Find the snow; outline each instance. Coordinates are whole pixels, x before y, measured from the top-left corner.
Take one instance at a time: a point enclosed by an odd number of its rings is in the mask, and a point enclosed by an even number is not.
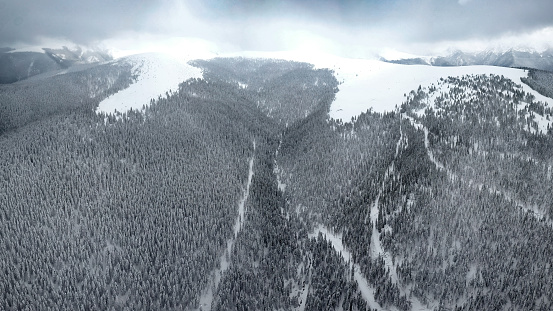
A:
[[[100,103],[96,112],[113,113],[116,111],[123,113],[131,109],[136,110],[140,110],[145,106],[149,105],[151,99],[156,99],[160,96],[164,96],[166,92],[172,91],[176,92],[180,83],[192,78],[203,78],[201,70],[186,63],[185,59],[178,59],[168,55],[157,53],[147,53],[128,57],[123,60],[134,65],[134,71],[139,74],[138,80],[127,88],[107,98]]]
[[[406,296],[411,303],[412,307],[412,310],[423,311],[428,311],[432,310],[432,306],[426,306],[421,303],[419,299],[410,293],[408,293],[406,288],[400,284],[397,272],[397,260],[394,262],[392,254],[383,249],[380,239],[380,233],[376,227],[380,207],[379,202],[388,181],[392,177],[394,172],[395,160],[393,161],[387,169],[379,192],[373,204],[369,205],[370,211],[370,218],[372,229],[370,248],[371,259],[383,258],[386,269],[389,273],[390,280],[393,284],[397,285],[400,291],[401,295]],[[396,149],[394,159],[397,158],[402,150],[408,142],[400,126],[400,137],[396,145]],[[389,228],[389,231],[393,231],[393,228]],[[364,222],[368,222],[366,218]]]
[[[34,59],[29,66],[27,72],[27,76],[31,76],[31,72],[35,62]]]
[[[359,289],[363,298],[367,303],[371,309],[375,309],[379,311],[383,310],[379,303],[374,299],[375,292],[375,288],[371,286],[362,274],[360,268],[358,264],[354,264],[351,260],[351,253],[345,247],[342,242],[342,238],[341,234],[335,234],[330,231],[322,225],[319,225],[314,232],[307,235],[311,238],[316,237],[321,233],[326,240],[330,242],[336,251],[343,257],[344,261],[348,262],[350,266],[350,270],[353,266],[354,272],[354,279],[356,280]]]
[[[224,252],[220,257],[220,267],[215,269],[210,273],[211,278],[201,294],[199,302],[199,310],[211,310],[211,307],[215,292],[221,280],[224,273],[230,267],[232,250],[236,239],[243,226],[245,219],[245,204],[248,198],[253,175],[254,156],[249,161],[249,170],[247,183],[242,197],[238,205],[238,214],[233,227],[233,236],[227,240],[227,247]],[[255,152],[256,144],[253,140],[254,153]]]
[[[393,61],[409,59],[420,58],[428,62],[430,62],[431,57],[412,54],[403,52],[390,48],[384,48],[379,52],[379,56],[389,61]]]
[[[282,176],[283,172],[279,166],[277,160],[282,143],[282,138],[279,142],[279,145],[275,153],[275,157],[274,164],[273,173],[275,174],[277,182],[278,189],[282,192],[285,192],[287,184],[283,183],[282,181],[281,174]]]
[[[552,123],[553,120],[547,120],[546,117],[542,116],[538,114],[535,114],[534,117],[534,121],[537,123],[538,127],[538,132],[542,132],[544,134],[548,132],[548,126],[549,126],[553,125]]]
[[[242,228],[242,225],[245,218],[245,204],[249,195],[249,191],[252,180],[253,174],[253,167],[254,159],[253,156],[250,160],[249,165],[249,171],[248,180],[246,188],[244,192],[244,195],[239,204],[238,214],[239,213],[234,226],[234,235],[235,239],[236,237]],[[254,146],[254,151],[255,149],[255,140],[253,144]]]
[[[285,192],[287,184],[283,182],[282,181],[281,176],[283,173],[282,169],[279,167],[277,162],[275,158],[274,162],[273,173],[275,174],[277,183],[277,186],[280,192]]]
[[[290,298],[296,297],[299,301],[299,305],[291,310],[298,311],[304,311],[305,309],[307,298],[311,284],[310,282],[312,277],[312,263],[308,261],[307,265],[301,263],[298,265],[296,273],[299,275],[304,275],[301,281],[297,282],[291,278],[288,282],[293,286],[290,293]],[[306,277],[304,273],[304,269],[309,272]]]
[[[400,106],[405,99],[404,95],[421,86],[428,86],[447,76],[459,77],[464,75],[487,74],[502,75],[518,84],[522,84],[522,90],[535,96],[535,100],[553,105],[553,99],[545,97],[521,82],[520,77],[526,77],[526,72],[522,69],[488,66],[441,67],[421,65],[405,65],[388,63],[375,59],[359,59],[338,57],[334,55],[309,51],[290,51],[270,52],[246,51],[221,55],[223,57],[269,58],[311,63],[316,68],[327,68],[335,71],[335,76],[340,83],[339,90],[329,112],[331,118],[347,121],[372,107],[375,112],[389,112]],[[190,66],[183,60],[167,54],[150,53],[127,57],[128,61],[138,65],[140,76],[138,81],[126,89],[101,102],[97,111],[109,113],[116,111],[124,112],[133,109],[141,109],[143,105],[148,105],[151,99],[164,94],[169,90],[177,90],[178,84],[190,78],[202,78],[201,69]],[[395,51],[384,51],[384,55],[394,58],[406,55]],[[545,122],[539,122],[541,130],[547,127]],[[240,88],[247,88],[246,84],[238,81]]]
[[[400,106],[405,98],[403,94],[407,94],[412,90],[416,90],[420,86],[428,86],[442,78],[450,76],[457,77],[465,75],[492,74],[503,76],[522,86],[522,90],[535,96],[535,100],[553,104],[553,99],[543,96],[526,85],[521,83],[520,78],[526,76],[526,72],[521,69],[487,66],[436,67],[421,65],[409,65],[393,64],[375,60],[347,59],[337,59],[341,62],[334,64],[337,79],[341,83],[335,101],[331,104],[330,114],[331,118],[347,121],[370,108],[381,113],[395,110],[396,106]]]
[[[466,275],[466,282],[467,284],[471,282],[476,276],[477,268],[476,264],[472,264],[469,266],[469,270]]]
[[[435,165],[438,170],[447,171],[448,175],[451,178],[452,173],[445,169],[445,166],[441,163],[434,157],[433,153],[430,149],[430,145],[428,136],[429,132],[427,128],[423,126],[424,134],[424,144],[427,151],[427,154],[431,162]]]
[[[90,63],[99,62],[100,62],[100,59],[98,57],[94,56],[89,56],[91,57],[88,57],[86,61]]]
[[[379,209],[379,197],[377,197],[375,201],[371,206],[370,213],[370,217],[372,225],[372,230],[370,248],[371,259],[376,259],[386,254],[383,249],[380,242],[380,233],[376,228],[376,220],[378,219]],[[391,264],[390,256],[384,256],[385,262],[388,269],[394,268],[394,264]],[[397,285],[397,276],[392,273],[390,275],[393,283]],[[392,270],[389,271],[392,272]]]
[[[340,83],[339,90],[334,101],[331,106],[329,114],[331,118],[347,121],[371,108],[376,112],[385,112],[394,111],[396,106],[400,106],[405,99],[404,95],[421,86],[425,87],[437,82],[440,78],[455,77],[466,75],[493,74],[505,77],[518,84],[522,84],[522,90],[535,96],[535,100],[553,104],[553,100],[540,94],[521,82],[520,78],[528,75],[521,69],[490,66],[472,66],[444,67],[421,65],[407,65],[387,63],[376,59],[363,59],[345,58],[323,53],[316,53],[304,51],[258,52],[251,51],[227,55],[230,57],[235,56],[258,58],[271,58],[311,63],[316,68],[326,68],[334,70],[335,76]],[[392,51],[388,51],[390,55],[396,58],[404,54]]]
[[[336,252],[340,253],[344,260],[344,261],[349,262],[351,267],[351,254],[345,247],[342,242],[342,238],[341,234],[335,234],[329,231],[328,229],[321,225],[319,225],[314,232],[308,235],[309,238],[316,238],[320,232],[322,234],[329,243],[330,241]]]
[[[553,227],[553,222],[544,212],[539,209],[537,205],[530,205],[516,198],[514,194],[510,192],[493,185],[486,185],[482,183],[471,180],[465,180],[464,178],[460,178],[461,181],[466,183],[471,187],[480,191],[486,187],[489,193],[503,196],[506,200],[515,204],[519,208],[526,213],[528,213],[539,221],[543,221],[551,227]],[[427,128],[422,124],[403,113],[402,117],[410,121],[415,128],[424,130],[424,143],[427,154],[430,160],[438,170],[444,171],[449,179],[452,181],[459,179],[457,175],[446,167],[435,158],[430,147],[428,136],[429,132]],[[371,217],[373,217],[373,212],[371,209]],[[475,149],[478,149],[477,145],[475,145]],[[378,209],[376,212],[376,217],[378,214]],[[536,115],[536,118],[541,116]]]
[[[309,291],[310,284],[306,284],[306,287],[303,289],[299,299],[300,299],[300,304],[298,308],[296,309],[299,311],[304,311],[306,306],[307,298]],[[311,271],[310,272],[311,274]]]

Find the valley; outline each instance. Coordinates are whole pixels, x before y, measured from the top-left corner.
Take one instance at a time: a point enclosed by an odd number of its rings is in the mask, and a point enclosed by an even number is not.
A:
[[[547,96],[549,73],[528,74],[529,70],[487,66],[443,67],[393,64],[375,60],[348,59],[322,55],[247,53],[185,62],[157,54],[145,54],[111,61],[80,71],[0,86],[0,248],[1,309],[234,310],[549,310],[553,299],[551,268],[553,255],[553,204],[551,174],[553,163],[552,98]]]

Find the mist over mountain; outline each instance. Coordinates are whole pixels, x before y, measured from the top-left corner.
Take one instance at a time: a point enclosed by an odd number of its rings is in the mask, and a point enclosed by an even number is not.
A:
[[[390,60],[382,58],[385,61],[393,63],[411,65],[453,66],[487,65],[496,66],[518,68],[530,68],[549,71],[553,71],[553,49],[548,49],[542,52],[532,51],[527,51],[510,49],[504,52],[486,51],[474,53],[468,53],[461,51],[456,51],[446,56],[441,56],[422,58],[410,58]]]
[[[17,82],[39,74],[59,70],[67,69],[70,67],[108,61],[114,59],[108,52],[97,49],[82,49],[81,47],[69,48],[65,46],[59,49],[43,48],[41,52],[21,50],[10,48],[3,48],[0,52],[0,84],[4,84]]]

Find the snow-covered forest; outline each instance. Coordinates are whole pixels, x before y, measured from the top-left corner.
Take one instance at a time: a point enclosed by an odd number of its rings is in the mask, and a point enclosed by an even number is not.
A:
[[[550,310],[553,306],[553,147],[552,74],[548,71],[512,69],[470,74],[467,66],[460,75],[436,77],[437,70],[423,76],[427,84],[401,92],[402,100],[379,112],[368,108],[346,120],[331,118],[332,106],[342,87],[351,90],[364,75],[339,76],[340,66],[333,70],[298,61],[255,58],[217,58],[174,65],[151,55],[106,63],[68,73],[0,86],[0,310],[420,310]],[[154,83],[167,70],[181,84],[155,96],[145,83]],[[403,65],[385,64],[391,80]],[[528,76],[518,81],[510,78],[522,73]]]

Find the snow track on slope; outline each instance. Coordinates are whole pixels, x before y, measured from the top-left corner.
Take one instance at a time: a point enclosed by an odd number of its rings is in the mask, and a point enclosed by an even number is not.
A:
[[[191,78],[203,78],[202,72],[200,69],[187,64],[185,60],[178,60],[168,55],[156,53],[149,53],[131,56],[123,60],[133,65],[133,74],[138,74],[138,80],[127,88],[120,91],[103,100],[99,105],[96,112],[113,113],[117,111],[123,113],[131,110],[140,110],[145,106],[149,105],[151,99],[156,99],[160,96],[164,97],[168,91],[177,92],[179,84]]]
[[[352,266],[354,270],[354,278],[357,283],[362,296],[365,301],[371,309],[375,309],[379,311],[384,310],[380,305],[374,298],[375,292],[375,288],[371,286],[361,272],[360,266],[352,262],[351,259],[352,258],[351,254],[345,247],[342,242],[342,238],[341,234],[335,234],[330,231],[325,227],[321,225],[319,225],[314,232],[307,235],[311,238],[316,238],[320,232],[325,239],[331,243],[337,253],[339,253],[343,258],[345,262],[349,263],[351,270]]]
[[[429,132],[427,128],[422,124],[418,122],[411,117],[404,115],[402,117],[410,121],[413,126],[417,129],[422,129],[424,132],[424,143],[427,154],[430,160],[439,171],[445,172],[449,180],[454,181],[459,179],[473,189],[480,191],[485,187],[490,192],[488,193],[502,196],[506,200],[516,205],[523,211],[528,213],[539,221],[545,221],[546,224],[553,228],[553,222],[546,213],[533,206],[529,206],[526,203],[515,198],[513,194],[507,191],[498,188],[494,185],[487,185],[483,183],[476,183],[471,180],[467,180],[464,178],[460,177],[451,171],[435,158],[430,147],[428,136]]]
[[[372,228],[372,231],[370,247],[370,252],[372,259],[382,258],[389,273],[390,280],[393,284],[397,285],[401,295],[406,296],[411,303],[412,307],[412,310],[423,311],[432,311],[433,307],[423,305],[415,296],[407,293],[405,288],[400,284],[397,272],[397,262],[392,260],[393,255],[383,249],[380,239],[380,233],[377,229],[376,224],[378,218],[380,206],[379,205],[379,201],[387,182],[394,172],[394,162],[392,162],[385,173],[382,185],[376,198],[374,203],[370,207],[370,216]],[[400,137],[396,145],[396,150],[394,160],[397,159],[400,154],[402,145],[408,143],[400,124]]]
[[[374,203],[369,206],[369,212],[372,229],[370,248],[370,253],[373,260],[380,257],[384,260],[385,266],[389,272],[390,281],[398,286],[401,295],[406,296],[412,305],[412,310],[421,311],[431,311],[434,309],[430,306],[426,306],[420,302],[420,300],[406,292],[406,290],[399,282],[396,269],[398,264],[392,260],[392,254],[384,250],[380,241],[380,233],[376,227],[379,211],[379,201],[387,182],[394,172],[394,162],[392,162],[385,172],[384,180]],[[343,244],[341,235],[332,232],[320,224],[314,232],[309,234],[310,238],[316,238],[320,232],[332,245],[337,253],[341,254],[344,260],[349,263],[350,267],[354,269],[354,278],[358,285],[363,298],[371,308],[380,311],[387,310],[380,305],[374,298],[376,290],[368,281],[361,272],[360,266],[352,261],[351,253]],[[400,126],[400,137],[396,145],[395,154],[394,159],[398,157],[402,149],[403,145],[408,143]],[[390,309],[396,309],[393,305]]]
[[[249,192],[254,172],[253,169],[254,161],[254,157],[253,155],[249,161],[249,171],[247,183],[242,197],[238,205],[238,214],[233,227],[233,236],[227,240],[227,246],[224,253],[220,257],[220,267],[215,269],[210,273],[211,278],[201,294],[199,302],[200,310],[206,311],[211,309],[212,302],[216,291],[224,273],[227,271],[231,264],[232,260],[231,256],[235,241],[240,231],[242,230],[245,219],[245,215],[246,209],[245,205],[249,196]],[[256,143],[254,139],[253,143],[254,153],[256,148]]]

